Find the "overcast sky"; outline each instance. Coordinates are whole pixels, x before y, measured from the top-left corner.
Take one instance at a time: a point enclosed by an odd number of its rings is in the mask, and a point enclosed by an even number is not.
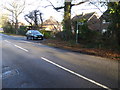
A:
[[[51,5],[50,2],[49,2],[46,0],[25,0],[26,2],[26,7],[23,14],[20,15],[19,20],[20,21],[26,23],[27,23],[24,19],[24,15],[29,13],[30,11],[35,10],[36,10],[36,9],[41,11],[43,14],[43,19],[45,20],[49,18],[51,16],[53,16],[56,20],[61,21],[62,21],[63,17],[63,10],[60,10],[60,12],[55,11],[52,6],[46,7],[48,8],[43,8],[44,6]],[[99,15],[103,14],[99,11],[101,10],[103,12],[108,8],[103,7],[99,7],[100,9],[100,10],[98,9],[93,5],[87,4],[89,3],[85,3],[77,6],[72,7],[72,17],[76,15],[78,15],[82,13],[82,12],[87,13],[91,12],[95,12],[96,11]],[[54,6],[56,7],[63,6],[64,4],[64,0],[48,0],[51,1]],[[15,1],[13,0],[0,0],[0,3],[1,1],[3,5],[8,5],[6,4],[13,2],[11,1]],[[73,0],[73,3],[77,3],[78,2],[82,0]],[[3,13],[8,13],[4,10],[2,10]],[[14,0],[16,1],[20,1],[21,0]]]

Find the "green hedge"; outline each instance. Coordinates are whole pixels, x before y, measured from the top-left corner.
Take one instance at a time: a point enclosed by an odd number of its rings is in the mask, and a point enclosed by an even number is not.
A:
[[[50,31],[40,30],[40,31],[44,36],[44,38],[51,38],[53,35],[52,31]]]
[[[18,30],[18,34],[21,35],[25,35],[27,31],[27,26],[20,26],[20,28]]]

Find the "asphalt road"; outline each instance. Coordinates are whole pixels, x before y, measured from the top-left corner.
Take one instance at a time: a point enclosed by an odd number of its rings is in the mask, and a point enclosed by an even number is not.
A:
[[[2,34],[0,34],[1,37],[2,35],[0,48],[2,48],[2,77],[0,77],[2,80],[2,87],[5,88],[104,88],[109,89],[118,88],[119,79],[118,77],[119,73],[118,66],[118,61],[108,59],[95,56],[87,55],[79,53],[67,51],[68,50],[63,50],[51,47],[44,45],[41,44],[40,41],[33,41],[29,40],[27,41],[25,37],[20,37],[10,36]]]

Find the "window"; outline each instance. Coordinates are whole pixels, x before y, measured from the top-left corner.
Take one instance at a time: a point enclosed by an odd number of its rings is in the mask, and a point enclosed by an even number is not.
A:
[[[102,22],[103,24],[106,23],[106,20],[103,20]]]

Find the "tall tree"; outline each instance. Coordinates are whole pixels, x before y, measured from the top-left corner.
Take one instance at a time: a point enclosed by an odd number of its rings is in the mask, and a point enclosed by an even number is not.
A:
[[[9,23],[9,18],[7,14],[3,14],[1,15],[0,16],[0,24],[3,28],[5,26],[8,21]]]
[[[109,2],[108,5],[109,16],[110,22],[111,23],[110,26],[112,28],[110,28],[112,32],[112,36],[114,36],[117,40],[120,47],[120,1],[118,2]]]
[[[84,3],[90,0],[84,0],[81,2],[74,4],[72,4],[72,1],[74,0],[65,0],[64,2],[64,6],[58,7],[56,7],[49,1],[51,3],[51,7],[52,5],[54,9],[58,11],[60,9],[64,9],[64,18],[63,23],[64,31],[66,32],[65,35],[65,39],[67,40],[68,38],[68,40],[72,38],[72,34],[71,23],[71,8],[74,6],[76,6]],[[49,4],[49,6],[50,6],[50,5]]]
[[[9,10],[7,11],[11,12],[12,16],[12,20],[13,24],[15,23],[16,35],[18,32],[17,33],[18,27],[18,18],[20,15],[21,14],[22,14],[25,7],[25,1],[21,0],[17,1],[19,0],[15,1],[17,0],[12,1],[14,2],[8,3],[8,5],[4,6],[4,9]],[[15,19],[15,22],[14,21]]]

